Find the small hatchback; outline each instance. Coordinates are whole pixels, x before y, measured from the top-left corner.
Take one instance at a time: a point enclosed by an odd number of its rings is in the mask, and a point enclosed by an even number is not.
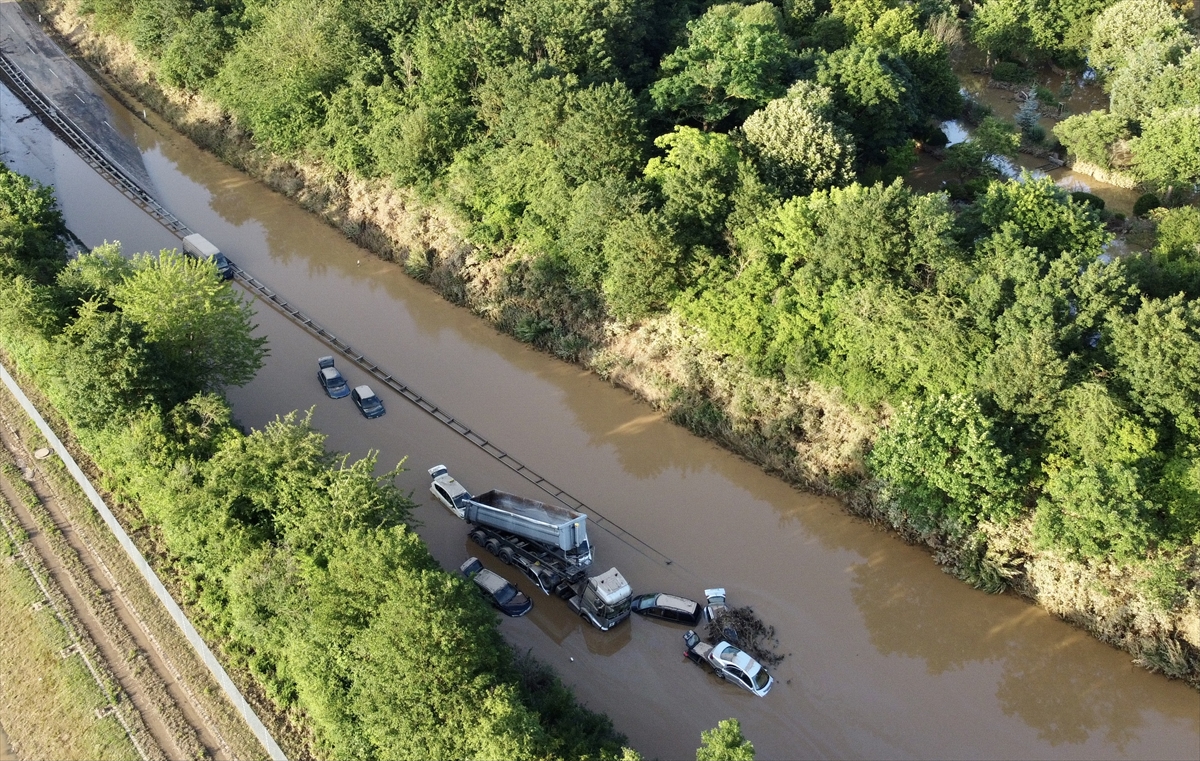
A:
[[[330,356],[318,358],[318,378],[326,394],[333,399],[344,398],[350,394],[350,389],[346,381],[334,364],[334,358]]]
[[[376,418],[384,415],[386,411],[381,399],[366,385],[361,385],[354,388],[350,396],[365,418]]]
[[[462,574],[473,581],[491,604],[507,616],[516,617],[523,616],[533,608],[533,601],[501,576],[483,567],[482,562],[471,556],[459,569]]]
[[[633,598],[631,602],[631,610],[641,615],[676,623],[682,623],[692,626],[698,625],[701,614],[701,607],[696,601],[668,594],[655,593],[639,595]]]

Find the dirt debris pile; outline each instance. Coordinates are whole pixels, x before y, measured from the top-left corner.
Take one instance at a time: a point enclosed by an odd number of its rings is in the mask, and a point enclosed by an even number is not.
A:
[[[776,666],[785,658],[774,649],[780,645],[774,627],[763,622],[749,606],[743,607],[727,608],[717,613],[708,625],[708,641],[714,645],[721,641],[730,642],[766,666]]]

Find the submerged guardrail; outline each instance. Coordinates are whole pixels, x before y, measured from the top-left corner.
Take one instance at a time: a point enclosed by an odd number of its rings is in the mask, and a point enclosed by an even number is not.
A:
[[[643,555],[666,565],[672,565],[674,561],[668,556],[536,472],[408,386],[289,303],[250,273],[231,262],[235,278],[250,292],[259,297],[317,338],[333,348],[365,372],[546,493],[575,510],[588,513],[594,523]],[[76,125],[50,103],[16,65],[0,51],[0,78],[14,87],[14,91],[51,129],[64,138],[87,163],[122,193],[180,239],[194,232],[149,194]]]

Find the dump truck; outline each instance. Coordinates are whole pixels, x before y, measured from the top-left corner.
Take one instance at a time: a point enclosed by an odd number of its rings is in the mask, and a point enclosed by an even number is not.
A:
[[[597,576],[587,576],[594,556],[587,534],[587,515],[568,508],[494,490],[475,496],[451,476],[443,464],[428,470],[432,481],[430,490],[434,497],[456,516],[472,526],[468,537],[504,562],[517,568],[544,592],[564,599],[572,609],[605,632],[629,617],[632,592],[627,582],[615,567]]]
[[[231,263],[217,247],[201,235],[193,233],[183,238],[183,248],[186,253],[198,259],[212,261],[223,279],[229,279],[233,277],[233,269]]]

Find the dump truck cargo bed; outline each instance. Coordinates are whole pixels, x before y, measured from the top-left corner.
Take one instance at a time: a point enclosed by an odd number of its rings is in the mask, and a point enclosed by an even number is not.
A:
[[[582,551],[587,554],[587,515],[565,507],[553,505],[495,490],[491,490],[470,499],[465,505],[465,519],[471,522],[513,533],[571,553]]]

